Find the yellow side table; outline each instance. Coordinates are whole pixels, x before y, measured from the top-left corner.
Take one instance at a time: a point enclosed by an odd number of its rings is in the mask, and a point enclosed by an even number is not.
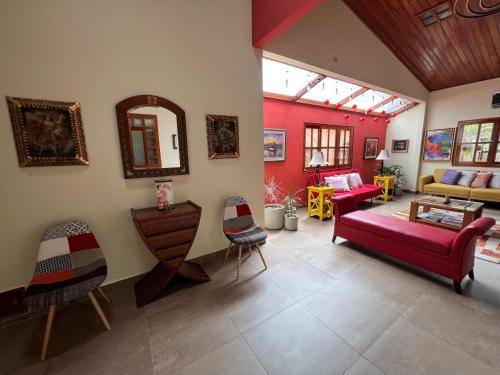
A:
[[[376,198],[384,199],[385,203],[386,202],[393,199],[394,190],[395,184],[395,176],[374,176],[374,185],[381,186],[383,190],[381,195],[380,195]]]
[[[333,215],[333,204],[330,200],[334,193],[335,189],[334,187],[324,186],[307,186],[308,194],[308,216],[318,216],[321,221],[325,218],[331,218]]]

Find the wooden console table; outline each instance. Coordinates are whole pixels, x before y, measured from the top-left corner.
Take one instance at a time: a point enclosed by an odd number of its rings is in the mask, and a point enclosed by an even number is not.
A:
[[[154,207],[139,209],[131,209],[132,218],[142,239],[150,251],[160,261],[154,268],[135,284],[135,291],[137,308],[143,306],[152,301],[176,274],[188,279],[200,282],[210,281],[210,278],[200,265],[185,260],[195,238],[201,216],[201,207],[191,201],[176,204],[174,209],[161,211]]]

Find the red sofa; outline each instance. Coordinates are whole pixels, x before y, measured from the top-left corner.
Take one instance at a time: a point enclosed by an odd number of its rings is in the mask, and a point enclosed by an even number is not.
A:
[[[411,222],[366,211],[358,210],[356,198],[350,194],[333,198],[335,209],[335,217],[334,232],[332,242],[339,236],[359,245],[379,252],[449,278],[453,280],[455,291],[461,295],[461,280],[468,274],[473,279],[474,254],[477,237],[482,235],[495,224],[495,220],[488,217],[479,218],[463,229],[459,233],[423,224]]]
[[[363,186],[357,189],[354,189],[348,192],[335,192],[333,196],[340,196],[348,194],[352,195],[356,197],[357,203],[365,200],[374,198],[378,196],[382,193],[382,188],[374,185],[365,183]],[[328,176],[333,176],[346,174],[353,173],[359,173],[359,169],[345,169],[347,170],[326,171],[320,172],[320,180],[324,183],[324,178]],[[315,182],[314,172],[307,175],[307,186],[313,186]]]

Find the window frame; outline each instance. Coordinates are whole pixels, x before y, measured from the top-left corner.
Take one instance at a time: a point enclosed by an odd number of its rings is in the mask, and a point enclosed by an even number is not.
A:
[[[306,149],[316,150],[320,151],[325,148],[331,148],[328,142],[328,147],[322,147],[321,143],[322,129],[330,129],[334,128],[336,130],[335,135],[335,146],[333,147],[335,150],[335,164],[333,165],[320,166],[320,170],[339,170],[352,168],[353,152],[354,127],[345,125],[334,124],[316,123],[304,122],[303,149],[303,166],[304,172],[309,172],[313,171],[317,168],[306,166],[306,162],[305,158],[306,154]],[[349,141],[349,154],[348,163],[340,165],[338,164],[339,159],[338,155],[340,148],[345,148],[345,146],[340,147],[340,130],[347,130],[350,132]],[[308,128],[314,128],[318,129],[318,147],[306,147],[306,134]]]
[[[455,136],[452,159],[452,166],[481,167],[500,167],[500,161],[495,162],[495,157],[500,143],[499,139],[500,133],[500,117],[496,117],[494,118],[488,118],[469,120],[459,121],[456,129]],[[463,133],[465,125],[474,125],[476,124],[480,125],[476,136],[476,140],[474,143],[470,142],[462,142]],[[481,125],[485,123],[493,123],[493,127],[491,141],[487,142],[479,142],[479,137],[481,130]],[[462,144],[470,144],[474,145],[473,160],[464,162],[460,160],[460,151]],[[490,148],[487,162],[476,162],[476,155],[477,149],[479,144],[490,144]]]
[[[134,168],[141,169],[151,169],[162,168],[160,147],[159,140],[158,120],[157,115],[151,114],[132,113],[134,112],[128,114],[129,121],[132,120],[132,124],[128,123],[128,128],[130,143],[131,150],[133,150],[133,142],[132,131],[141,131],[143,138],[143,144],[145,160],[145,165],[136,164],[133,154],[132,156],[132,164]],[[150,159],[149,152],[150,148],[147,143],[147,130],[153,129],[155,134],[155,139],[154,137],[155,144],[155,148],[157,155],[157,163],[155,164],[150,163],[151,157]],[[150,119],[154,120],[154,126],[145,126],[145,119]],[[133,124],[134,118],[141,119],[141,127]]]

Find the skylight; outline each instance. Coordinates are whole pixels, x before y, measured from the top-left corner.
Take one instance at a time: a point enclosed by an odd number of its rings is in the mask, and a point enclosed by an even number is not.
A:
[[[327,77],[317,85],[310,90],[302,96],[302,98],[317,101],[322,103],[326,100],[333,104],[334,104],[344,99],[362,87],[352,84]]]
[[[378,104],[390,96],[390,95],[377,91],[371,89],[354,98],[350,101],[344,105],[352,107],[354,105],[356,105],[358,109],[362,109],[365,110]]]
[[[410,103],[411,102],[407,100],[402,98],[396,98],[383,106],[379,107],[374,111],[379,112],[385,111],[387,113],[391,113],[398,110],[402,108]]]
[[[311,81],[318,76],[318,74],[302,69],[298,68],[272,60],[267,59],[263,59],[263,91],[265,92],[278,94],[292,97],[295,95]]]

